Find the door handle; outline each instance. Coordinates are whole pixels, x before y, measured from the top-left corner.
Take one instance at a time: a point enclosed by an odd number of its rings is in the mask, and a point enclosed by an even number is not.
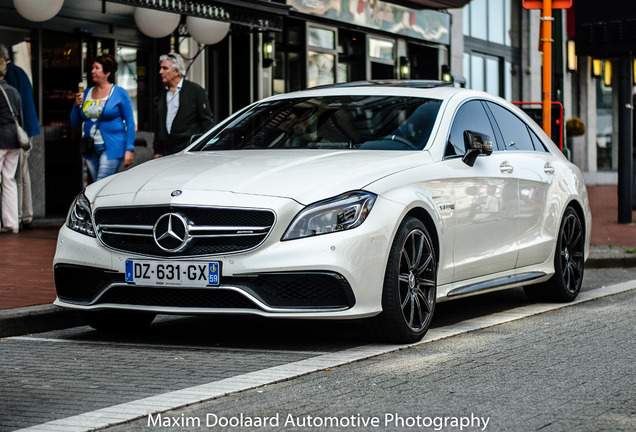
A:
[[[502,173],[506,173],[511,174],[513,171],[513,166],[505,163],[503,163],[500,165],[500,169]]]
[[[547,174],[553,174],[554,172],[554,168],[548,164],[547,163],[544,167],[544,172]]]

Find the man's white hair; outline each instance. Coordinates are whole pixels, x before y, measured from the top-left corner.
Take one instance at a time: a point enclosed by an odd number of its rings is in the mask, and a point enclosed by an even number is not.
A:
[[[185,77],[186,71],[185,61],[183,59],[179,54],[175,53],[168,53],[170,54],[161,55],[159,60],[159,64],[160,63],[167,60],[172,63],[172,70],[179,70],[179,74],[181,77]]]

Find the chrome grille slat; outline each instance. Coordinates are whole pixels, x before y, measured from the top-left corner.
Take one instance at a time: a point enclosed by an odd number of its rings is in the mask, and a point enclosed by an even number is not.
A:
[[[197,256],[239,252],[255,248],[264,241],[274,225],[276,215],[269,209],[245,209],[179,206],[149,206],[145,207],[102,208],[95,210],[94,218],[99,239],[103,244],[112,249],[151,256],[170,257]],[[153,230],[158,220],[163,216],[171,213],[177,214],[187,220],[187,241],[182,249],[175,251],[167,251],[159,247],[155,241]]]

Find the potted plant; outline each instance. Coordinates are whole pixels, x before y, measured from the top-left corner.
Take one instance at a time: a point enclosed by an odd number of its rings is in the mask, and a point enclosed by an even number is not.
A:
[[[584,146],[582,139],[576,137],[582,137],[586,131],[585,123],[578,117],[572,117],[566,121],[566,129],[567,145],[564,149],[564,153],[568,159],[572,160],[576,163],[582,157],[580,153]],[[575,153],[579,155],[572,158]]]
[[[581,119],[577,117],[572,117],[566,121],[566,133],[568,137],[575,137],[584,135],[586,130],[585,125]]]

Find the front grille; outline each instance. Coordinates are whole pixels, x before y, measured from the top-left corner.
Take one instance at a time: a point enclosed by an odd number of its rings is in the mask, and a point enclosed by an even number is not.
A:
[[[175,288],[143,286],[126,284],[123,274],[95,268],[73,265],[59,264],[53,269],[58,297],[62,300],[77,304],[93,305],[106,304],[191,308],[229,308],[254,309],[260,307],[247,296],[229,288],[237,288],[255,298],[266,306],[273,308],[350,308],[356,303],[350,285],[344,277],[335,273],[327,272],[285,273],[264,274],[247,277],[223,277],[221,286],[206,288]]]
[[[101,241],[107,246],[117,250],[157,257],[196,256],[230,253],[248,250],[256,247],[263,242],[271,230],[275,220],[274,214],[271,210],[176,206],[160,206],[103,208],[96,209],[94,217],[97,232]],[[179,240],[160,247],[155,239],[154,228],[160,219],[169,214],[177,215],[176,219],[185,223],[188,227],[182,232],[177,232]]]

